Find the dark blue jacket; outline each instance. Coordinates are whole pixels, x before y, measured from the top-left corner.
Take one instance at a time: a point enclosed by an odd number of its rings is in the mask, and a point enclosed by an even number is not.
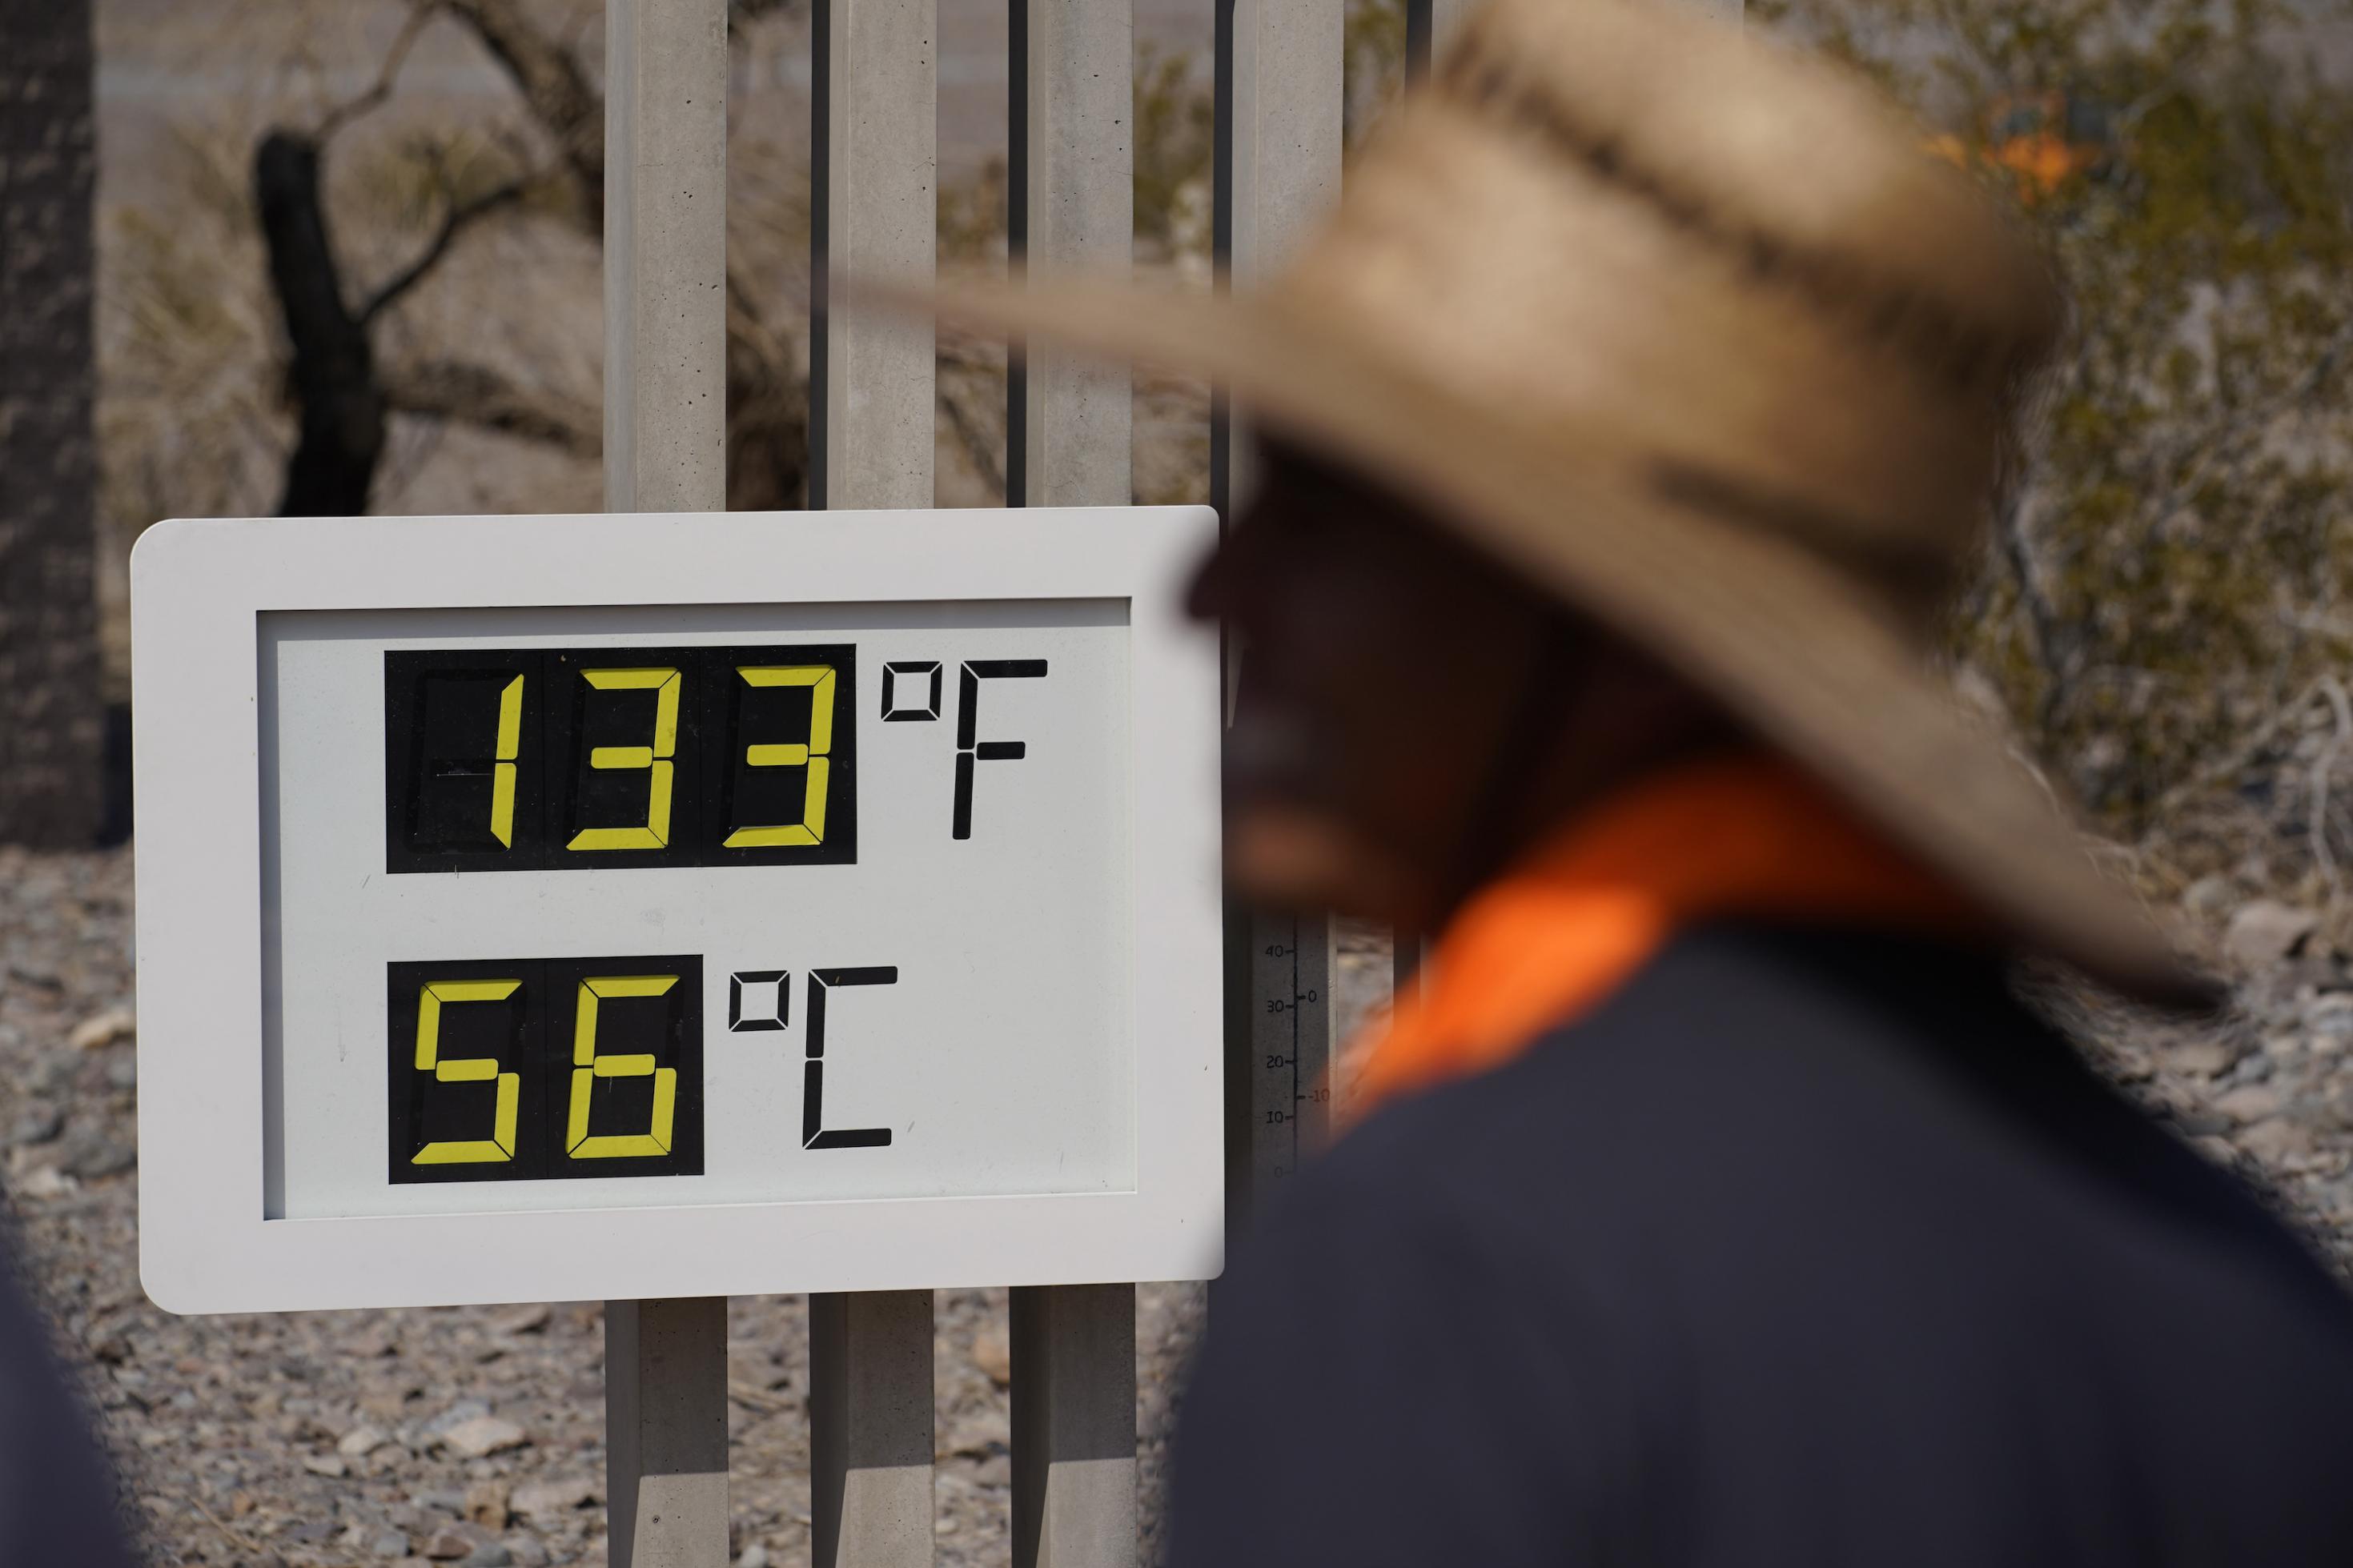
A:
[[[2124,1103],[2010,996],[1992,962],[1921,942],[1837,932],[1719,927],[1681,939],[1611,1000],[1501,1070],[1385,1109],[1307,1173],[1247,1239],[1219,1292],[1177,1440],[1172,1526],[1175,1568],[1556,1568],[1599,1563],[1723,1568],[2339,1568],[2353,1563],[2353,1310],[2331,1277],[2240,1186]]]
[[[123,1541],[115,1487],[83,1415],[48,1354],[46,1327],[20,1293],[11,1259],[0,1250],[0,1568],[128,1568],[133,1560]]]

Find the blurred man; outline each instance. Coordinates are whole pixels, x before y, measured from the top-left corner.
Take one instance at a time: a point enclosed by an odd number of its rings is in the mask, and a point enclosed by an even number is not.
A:
[[[2161,1004],[2199,992],[2033,786],[1957,717],[1926,667],[1937,606],[1978,552],[2004,405],[2053,340],[2060,307],[2036,258],[1868,91],[1844,76],[1670,13],[1612,0],[1497,0],[1352,168],[1343,205],[1288,273],[1255,300],[1145,302],[1092,290],[962,299],[965,317],[1192,366],[1224,380],[1278,438],[1254,503],[1196,585],[1193,607],[1238,633],[1244,675],[1229,749],[1231,875],[1259,898],[1442,928],[1428,983],[1364,1062],[1362,1120],[1246,1238],[1211,1323],[1177,1448],[1172,1560],[1183,1568],[1586,1565],[2342,1564],[2353,1561],[2353,1312],[2320,1268],[2244,1194],[2112,1095],[2005,986],[2007,960],[2036,952]]]
[[[0,1568],[127,1568],[134,1561],[121,1531],[114,1482],[83,1414],[48,1353],[47,1325],[20,1293],[5,1229],[0,1229]]]

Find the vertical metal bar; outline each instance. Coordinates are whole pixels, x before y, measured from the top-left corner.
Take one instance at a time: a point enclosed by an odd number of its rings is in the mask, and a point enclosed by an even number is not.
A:
[[[922,1568],[934,1561],[934,1300],[930,1290],[819,1294],[809,1297],[812,1528],[813,1563],[820,1568]]]
[[[614,1568],[723,1568],[729,1561],[728,1418],[725,1395],[727,1342],[725,1298],[607,1302],[606,1327],[609,1560]]]
[[[1130,1285],[1018,1288],[1011,1292],[1013,1538],[1015,1568],[1131,1568],[1137,1562],[1134,1290]],[[1042,275],[1127,277],[1133,252],[1133,13],[1128,0],[1010,0],[1009,241],[1018,266]],[[1123,505],[1131,500],[1131,376],[1124,366],[1016,345],[1008,383],[1007,467],[1008,504]]]
[[[1392,991],[1393,1005],[1404,1004],[1417,994],[1427,952],[1427,939],[1420,931],[1408,928],[1399,928],[1392,932]]]
[[[724,0],[607,0],[604,429],[607,507],[617,511],[720,510],[724,505],[724,229],[726,47]]]
[[[1013,1460],[1013,1563],[1016,1568],[1130,1568],[1137,1562],[1135,1297],[1132,1284],[1016,1289],[1011,1293]]]
[[[607,508],[618,510],[719,510],[724,506],[724,255],[726,33],[724,0],[607,0],[604,457]],[[722,1568],[729,1561],[725,1299],[607,1302],[606,1315],[608,1554],[614,1568]]]
[[[1343,147],[1345,0],[1216,0],[1214,246],[1233,283],[1247,288],[1276,267],[1339,193]],[[1328,920],[1270,919],[1229,905],[1226,942],[1229,1224],[1236,1231],[1271,1184],[1290,1173],[1312,1142],[1293,1074],[1312,1072],[1319,1083],[1331,1055],[1330,930]],[[1241,414],[1219,401],[1211,411],[1211,498],[1229,527],[1250,492],[1250,447]],[[1226,648],[1228,691],[1236,690],[1243,652],[1229,636]],[[1300,984],[1290,960],[1326,968],[1323,984]],[[1261,961],[1278,958],[1279,980]]]
[[[934,274],[936,222],[936,34],[934,0],[816,0],[813,12],[811,443],[810,504],[834,508],[923,508],[933,504],[935,376],[934,329],[922,318],[835,308],[826,284],[835,276],[928,282]],[[815,1563],[821,1568],[928,1568],[934,1549],[933,1300],[929,1291],[811,1296],[811,1451]]]
[[[1124,279],[1130,274],[1133,245],[1133,13],[1129,0],[1010,0],[1008,228],[1015,264],[1059,278],[1078,273]],[[1124,505],[1131,500],[1131,375],[1124,365],[1018,346],[1008,389],[1008,504]]]
[[[1407,0],[1407,73],[1409,83],[1426,76],[1435,59],[1440,58],[1454,28],[1472,7],[1472,0]]]
[[[1343,148],[1345,0],[1217,0],[1213,248],[1233,283],[1247,286],[1272,270],[1339,195]],[[1230,523],[1233,509],[1249,498],[1248,440],[1233,412],[1220,402],[1212,414],[1211,499]]]
[[[811,425],[809,492],[812,506],[838,508],[929,507],[933,502],[935,374],[934,329],[919,315],[835,308],[828,294],[832,277],[931,282],[937,247],[935,0],[816,0],[813,16]]]

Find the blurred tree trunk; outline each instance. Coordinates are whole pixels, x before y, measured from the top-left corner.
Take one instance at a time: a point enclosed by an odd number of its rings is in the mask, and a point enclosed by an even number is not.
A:
[[[312,139],[280,129],[266,136],[255,159],[256,198],[273,283],[290,346],[290,383],[299,412],[299,437],[289,462],[279,516],[347,516],[363,514],[385,438],[385,399],[378,384],[368,333],[346,304],[320,196],[318,148]]]
[[[52,847],[90,843],[100,814],[102,721],[94,589],[96,491],[93,322],[94,63],[90,0],[0,0],[0,840]]]

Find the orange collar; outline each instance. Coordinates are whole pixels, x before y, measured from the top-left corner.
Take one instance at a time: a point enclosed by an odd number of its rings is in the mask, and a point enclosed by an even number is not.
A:
[[[1504,1065],[1549,1030],[1599,1005],[1691,923],[1736,914],[1854,921],[1970,936],[1983,931],[1984,921],[1962,893],[1881,836],[1797,766],[1763,752],[1744,752],[1671,767],[1604,799],[1469,900],[1447,928],[1430,957],[1429,983],[1400,1003],[1388,1027],[1367,1029],[1345,1057],[1352,1121],[1388,1100]]]

